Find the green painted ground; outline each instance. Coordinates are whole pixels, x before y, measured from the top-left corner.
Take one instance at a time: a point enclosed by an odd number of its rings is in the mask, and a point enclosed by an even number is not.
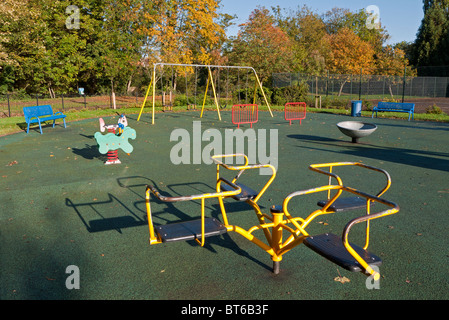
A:
[[[281,113],[261,113],[254,129],[276,129],[278,134],[278,173],[276,179],[259,203],[266,208],[273,204],[279,204],[291,192],[327,184],[326,178],[307,169],[310,164],[338,161],[358,161],[387,170],[392,176],[392,186],[384,198],[400,204],[399,214],[372,222],[372,239],[369,250],[382,257],[380,290],[367,290],[365,275],[345,271],[303,246],[299,246],[284,256],[278,277],[271,273],[272,264],[269,255],[234,232],[208,239],[204,248],[191,241],[149,246],[145,206],[145,184],[154,184],[165,194],[176,196],[214,191],[215,167],[206,163],[173,165],[169,153],[178,142],[169,140],[173,129],[184,128],[191,134],[194,121],[201,121],[202,134],[209,129],[233,129],[230,112],[222,113],[223,121],[218,121],[216,113],[210,111],[200,120],[198,112],[158,114],[154,126],[147,113],[136,123],[137,115],[128,115],[129,125],[137,131],[137,139],[130,141],[135,150],[128,156],[119,150],[120,165],[106,166],[92,135],[99,130],[98,120],[69,122],[66,130],[61,126],[43,128],[43,136],[37,129],[0,138],[0,284],[0,300],[29,299],[237,299],[241,300],[364,299],[449,299],[449,240],[447,236],[449,191],[449,124],[400,120],[362,118],[367,122],[377,123],[378,130],[355,145],[336,128],[336,123],[355,118],[328,114],[309,114],[302,124],[287,125]],[[156,201],[153,205],[154,224],[162,224],[197,217],[200,213],[200,202],[168,204]],[[375,194],[383,182],[379,175],[354,170],[341,173],[344,183]],[[317,218],[308,229],[311,234],[330,232],[340,234],[345,223],[355,216],[351,213]],[[247,205],[228,200],[228,211],[233,223],[246,227],[256,224],[254,215]],[[304,217],[315,209],[316,198],[309,196],[291,203],[292,212]],[[66,289],[66,267],[76,265],[80,272],[80,289]],[[249,186],[256,188],[264,184],[268,177],[248,174],[245,178]],[[208,215],[218,215],[217,202],[206,201]],[[341,274],[351,282],[341,283],[333,280]],[[107,124],[117,123],[116,117],[105,119]],[[273,131],[263,130],[270,138]],[[260,143],[262,131],[256,133]],[[356,229],[352,238],[359,239]],[[202,141],[202,148],[210,142]]]

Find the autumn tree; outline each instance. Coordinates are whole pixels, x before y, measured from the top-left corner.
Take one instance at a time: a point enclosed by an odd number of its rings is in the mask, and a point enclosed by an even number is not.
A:
[[[293,54],[293,44],[287,34],[280,28],[276,26],[274,18],[267,9],[263,7],[259,7],[253,11],[249,17],[248,21],[240,25],[240,29],[236,38],[233,43],[233,49],[230,58],[235,65],[240,64],[253,67],[257,72],[262,82],[268,79],[275,72],[287,72],[292,70]]]
[[[294,71],[311,73],[312,74],[321,74],[325,68],[325,63],[323,53],[324,38],[326,34],[325,24],[319,15],[306,6],[304,6],[296,11],[287,11],[277,7],[272,8],[277,24],[289,37],[292,43],[293,65]]]
[[[387,82],[388,87],[391,97],[395,96],[393,95],[392,86],[400,83],[403,79],[404,72],[410,76],[416,76],[416,71],[412,69],[406,56],[405,52],[398,46],[394,46],[388,45],[383,47],[382,51],[376,53],[375,59],[376,59],[375,69],[376,74],[384,75]]]
[[[361,9],[357,11],[353,12],[347,9],[341,8],[333,8],[325,13],[322,17],[324,23],[328,34],[335,34],[344,28],[351,29],[361,40],[370,44],[375,51],[380,51],[389,37],[389,36],[381,23],[378,28],[368,28],[366,24],[369,17],[365,9]]]
[[[343,75],[362,74],[370,74],[374,69],[374,50],[369,43],[360,39],[351,29],[344,27],[334,34],[330,34],[325,37],[328,44],[328,49],[326,57],[326,64],[327,68],[330,72]],[[345,84],[349,79],[346,75],[343,79],[340,89],[339,94],[340,95]]]
[[[217,44],[221,42],[225,35],[223,27],[218,23],[219,15],[217,11],[220,2],[216,0],[153,0],[151,10],[144,14],[144,19],[145,23],[139,31],[146,37],[145,48],[145,59],[150,67],[153,63],[160,62],[182,64],[210,64],[211,60],[211,53],[217,48]],[[173,83],[168,90],[176,90],[178,76],[185,74],[186,68],[174,68]],[[194,69],[187,69],[190,74]]]
[[[207,64],[210,60],[209,53],[224,35],[224,29],[215,21],[219,16],[217,12],[218,6],[218,1],[214,0],[156,0],[152,2],[152,7],[150,12],[144,14],[145,23],[139,31],[146,36],[146,56],[153,62],[184,63],[190,63],[195,62]]]

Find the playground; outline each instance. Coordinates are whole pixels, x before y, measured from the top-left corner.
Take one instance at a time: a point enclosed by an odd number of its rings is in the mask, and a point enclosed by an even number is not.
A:
[[[282,205],[285,198],[293,192],[327,185],[329,178],[309,169],[312,164],[343,162],[361,163],[387,171],[391,177],[391,187],[380,197],[399,206],[399,212],[371,221],[369,251],[381,258],[380,279],[376,288],[367,288],[367,275],[346,270],[301,244],[289,251],[277,265],[279,273],[273,272],[273,261],[265,251],[236,232],[227,232],[208,238],[150,244],[146,189],[149,184],[165,198],[216,192],[216,165],[207,158],[205,133],[237,129],[228,110],[222,110],[220,121],[216,111],[206,110],[200,118],[200,110],[158,113],[153,118],[149,109],[142,113],[126,115],[128,124],[136,133],[131,154],[118,149],[121,164],[105,165],[106,155],[100,152],[94,134],[100,130],[98,118],[67,123],[67,129],[60,125],[43,127],[43,135],[37,128],[0,138],[1,176],[0,200],[3,208],[0,214],[0,300],[53,299],[77,300],[81,299],[220,300],[442,300],[448,299],[449,243],[447,236],[447,206],[449,194],[449,124],[444,123],[347,116],[321,113],[308,113],[306,118],[289,124],[282,112],[258,111],[258,121],[251,126],[257,134],[259,148],[277,132],[276,177],[258,200],[261,210],[268,215],[272,206]],[[166,202],[150,195],[152,222],[156,227],[201,217],[202,201]],[[379,173],[345,166],[339,174],[346,186],[375,195],[385,182]],[[357,210],[319,216],[310,222],[306,230],[311,235],[331,233],[340,236],[346,224],[361,213]],[[243,228],[259,225],[252,207],[227,197],[224,202],[229,220]],[[170,138],[176,128],[189,132],[191,150],[199,150],[204,155],[200,159],[191,151],[190,161],[174,165],[172,150],[179,142]],[[354,143],[337,128],[339,122],[357,120],[376,125],[378,130]],[[293,198],[287,207],[293,216],[305,217],[318,208],[316,195]],[[263,187],[270,176],[253,172],[242,175],[248,185],[257,190]],[[204,215],[221,220],[219,200],[213,198],[205,200]],[[68,289],[68,266],[77,266],[80,275],[79,288]],[[364,226],[355,226],[351,232],[351,241],[364,244]],[[201,122],[202,141],[195,140],[194,125]],[[117,123],[120,116],[104,118],[106,124]],[[243,123],[239,128],[246,131],[251,125]],[[274,150],[266,147],[266,157]],[[262,130],[267,140],[260,139]],[[376,211],[384,209],[376,203]]]

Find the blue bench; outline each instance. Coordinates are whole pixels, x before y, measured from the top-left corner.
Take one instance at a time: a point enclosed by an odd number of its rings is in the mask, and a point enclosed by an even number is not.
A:
[[[66,128],[66,124],[65,120],[66,116],[62,112],[58,112],[54,113],[50,105],[41,105],[43,106],[38,106],[24,107],[23,109],[25,120],[27,124],[27,133],[29,133],[29,128],[31,123],[38,123],[39,125],[40,133],[43,134],[42,130],[41,123],[46,121],[53,120],[53,126],[54,128],[56,119],[63,119],[65,129]]]
[[[376,116],[377,118],[377,113],[378,111],[399,112],[409,113],[409,119],[408,119],[410,122],[410,118],[414,119],[414,110],[415,104],[411,103],[407,103],[385,102],[381,102],[383,101],[379,102],[377,106],[373,108],[372,115],[372,119],[374,115],[374,112],[376,112]]]

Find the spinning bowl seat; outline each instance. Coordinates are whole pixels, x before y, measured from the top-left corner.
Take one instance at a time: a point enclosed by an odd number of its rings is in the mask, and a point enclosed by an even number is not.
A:
[[[347,136],[351,137],[353,143],[357,143],[360,138],[368,136],[374,132],[377,128],[378,127],[374,124],[357,121],[345,121],[337,124],[338,129],[344,134]]]

